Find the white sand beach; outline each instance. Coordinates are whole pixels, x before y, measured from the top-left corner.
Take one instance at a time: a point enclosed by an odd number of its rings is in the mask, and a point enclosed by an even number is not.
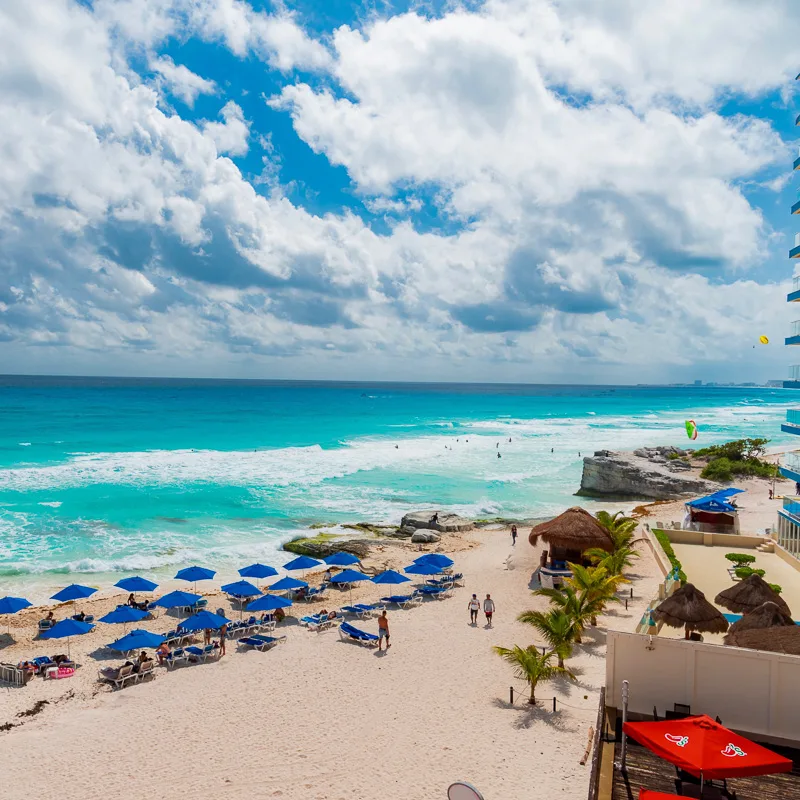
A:
[[[234,642],[219,662],[156,670],[156,678],[115,692],[97,683],[97,668],[123,659],[97,660],[88,654],[115,637],[118,626],[98,625],[99,631],[72,640],[72,653],[82,665],[74,677],[60,681],[33,680],[25,687],[0,692],[0,722],[15,725],[0,735],[0,755],[6,800],[35,797],[89,800],[156,797],[169,800],[192,796],[236,798],[279,797],[288,800],[373,800],[379,798],[444,799],[448,785],[456,779],[470,781],[489,798],[548,797],[580,800],[586,796],[589,767],[579,765],[596,716],[599,690],[604,681],[604,625],[631,630],[657,583],[656,568],[646,546],[632,571],[634,595],[627,611],[620,605],[603,618],[567,663],[579,678],[575,684],[562,680],[539,687],[543,705],[528,707],[524,686],[490,647],[537,642],[535,631],[514,620],[521,610],[547,606],[543,599],[531,597],[529,585],[540,556],[522,529],[515,549],[504,530],[467,533],[443,542],[442,551],[477,544],[454,555],[467,583],[448,600],[427,602],[417,609],[389,611],[393,648],[383,653],[340,641],[336,629],[316,634],[296,624],[292,616],[279,628],[288,642],[268,652],[238,652]],[[17,643],[0,651],[5,662],[66,649],[62,643],[31,641],[38,612],[31,609],[11,624]],[[467,601],[472,592],[492,595],[497,605],[494,628],[468,625]],[[86,611],[103,613],[124,596],[84,603]],[[164,615],[144,626],[162,632],[175,625],[175,617]],[[353,593],[356,598],[375,600],[384,593],[372,584]],[[18,717],[40,700],[49,701],[38,714]],[[347,603],[347,593],[324,603],[328,608]],[[508,704],[511,684],[521,692],[514,706]],[[294,615],[320,606],[311,604],[290,609]],[[374,632],[375,620],[355,623]],[[208,605],[226,607],[218,595]],[[552,712],[552,696],[558,697],[558,712]],[[399,553],[394,566],[407,563]]]

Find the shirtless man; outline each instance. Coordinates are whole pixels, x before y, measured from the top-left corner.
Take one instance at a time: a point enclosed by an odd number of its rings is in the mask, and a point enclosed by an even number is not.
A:
[[[387,652],[390,646],[389,641],[390,637],[389,630],[388,619],[385,609],[378,618],[379,652],[382,648],[382,644],[384,637],[386,640],[386,646]]]

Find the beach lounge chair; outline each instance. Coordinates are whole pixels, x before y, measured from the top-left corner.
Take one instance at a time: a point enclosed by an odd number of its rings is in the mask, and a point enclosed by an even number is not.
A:
[[[273,618],[266,617],[259,621],[255,627],[260,631],[263,632],[271,632],[275,630],[276,626],[276,622]]]
[[[164,664],[166,664],[168,668],[172,668],[181,663],[187,663],[189,658],[188,654],[181,648],[177,648],[164,657]]]
[[[109,667],[99,670],[99,681],[110,683],[116,689],[122,688],[126,683],[135,682],[139,679],[139,674],[133,672],[133,666],[123,666],[116,668]]]
[[[382,598],[380,602],[394,604],[404,609],[411,607],[413,605],[417,605],[421,603],[422,596],[419,593],[419,589],[410,595],[394,595]]]
[[[139,681],[143,681],[148,675],[151,677],[155,677],[155,661],[151,659],[142,663],[136,676]]]
[[[353,626],[350,623],[344,622],[339,627],[339,633],[342,640],[369,646],[377,646],[379,639],[378,635],[363,631]]]
[[[278,644],[285,642],[287,637],[284,635],[278,637],[266,636],[256,634],[239,640],[238,645],[264,652],[263,651],[270,649]]]
[[[318,587],[309,587],[303,599],[306,601],[312,600],[321,599],[327,594],[327,585],[323,584],[322,586]]]
[[[202,648],[195,646],[190,646],[185,648],[184,651],[187,655],[187,658],[191,656],[203,663],[209,658],[215,657],[219,652],[219,648],[217,648],[212,644],[206,645]]]
[[[55,621],[47,619],[43,619],[38,621],[38,628],[37,635],[42,633],[50,629],[55,623]]]
[[[354,615],[361,619],[371,618],[375,612],[385,610],[385,607],[377,603],[373,604],[358,604],[349,605],[342,608],[341,612]]]
[[[439,600],[447,598],[451,595],[451,590],[449,585],[447,586],[424,586],[419,589],[419,593],[424,596],[430,597]]]
[[[30,676],[26,671],[17,665],[2,663],[0,666],[0,682],[7,683],[16,686],[22,686],[26,683]]]

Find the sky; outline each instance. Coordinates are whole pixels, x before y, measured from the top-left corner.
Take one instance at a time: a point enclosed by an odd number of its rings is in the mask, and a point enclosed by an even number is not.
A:
[[[788,211],[798,196],[791,163],[797,155],[799,4],[793,0],[478,0],[459,2],[391,0],[0,0],[0,373],[324,379],[625,383],[707,380],[756,381],[785,378],[795,358],[782,343],[797,313],[785,302],[793,270],[787,255],[797,229]]]

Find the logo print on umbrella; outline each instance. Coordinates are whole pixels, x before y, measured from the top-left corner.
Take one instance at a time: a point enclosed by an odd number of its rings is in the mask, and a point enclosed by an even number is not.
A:
[[[684,736],[669,734],[665,734],[665,738],[669,741],[675,744],[679,747],[685,747],[689,742],[689,736]]]
[[[744,751],[733,743],[729,743],[726,748],[721,751],[722,755],[729,757],[744,757],[748,754]]]

